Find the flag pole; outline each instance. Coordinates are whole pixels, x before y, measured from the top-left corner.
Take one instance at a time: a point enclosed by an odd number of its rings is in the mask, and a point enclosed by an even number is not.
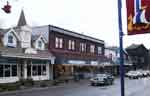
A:
[[[121,12],[122,6],[122,0],[118,0],[118,17],[119,31],[119,46],[120,60],[120,76],[121,90],[121,96],[125,96],[125,93],[124,90],[125,92],[124,87],[124,64],[123,51],[123,36],[122,23],[122,10]]]

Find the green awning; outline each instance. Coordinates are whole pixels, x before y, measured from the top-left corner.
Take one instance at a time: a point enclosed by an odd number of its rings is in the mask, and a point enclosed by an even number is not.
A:
[[[48,64],[46,63],[51,61],[46,60],[32,60],[32,64]]]
[[[0,64],[17,64],[17,59],[15,58],[5,58],[1,57],[0,60]]]

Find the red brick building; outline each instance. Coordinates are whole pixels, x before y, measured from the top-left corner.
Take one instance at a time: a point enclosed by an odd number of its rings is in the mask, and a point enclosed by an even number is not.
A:
[[[103,61],[105,60],[104,55],[104,48],[105,42],[102,40],[101,40],[88,36],[74,32],[61,28],[55,26],[49,25],[45,25],[47,26],[42,26],[33,28],[34,33],[44,34],[44,35],[48,40],[49,43],[48,48],[51,53],[56,57],[55,62],[54,66],[53,64],[54,70],[54,76],[55,78],[67,76],[73,76],[74,73],[81,73],[83,77],[87,77],[92,74],[90,73],[97,72],[98,72],[98,68]]]

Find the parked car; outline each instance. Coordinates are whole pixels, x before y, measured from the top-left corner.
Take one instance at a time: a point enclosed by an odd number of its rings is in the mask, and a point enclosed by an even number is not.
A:
[[[96,76],[94,76],[94,77],[90,79],[90,82],[92,86],[99,85],[109,85],[113,84],[114,80],[114,77],[112,75],[104,74],[96,74]]]
[[[136,79],[144,77],[146,77],[150,76],[150,71],[146,70],[137,70],[133,71],[130,71],[125,74],[127,78],[128,77],[130,79]]]

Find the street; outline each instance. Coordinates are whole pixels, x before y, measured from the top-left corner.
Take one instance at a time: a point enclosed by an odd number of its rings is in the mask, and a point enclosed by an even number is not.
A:
[[[90,83],[87,81],[74,82],[70,82],[66,84],[58,86],[51,87],[38,90],[27,91],[21,92],[18,91],[14,93],[4,94],[0,94],[0,96],[120,96],[120,79],[116,79],[114,84],[109,86],[90,86]],[[125,79],[125,96],[149,96],[150,94],[149,90],[150,88],[150,78],[145,78],[141,79],[137,79],[133,80]]]

